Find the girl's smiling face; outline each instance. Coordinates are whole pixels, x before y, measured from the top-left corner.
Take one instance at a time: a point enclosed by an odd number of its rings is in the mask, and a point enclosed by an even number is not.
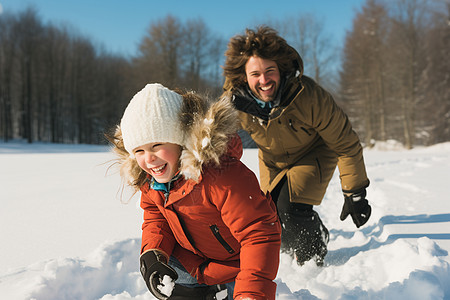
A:
[[[150,143],[142,146],[138,147],[133,150],[135,156],[138,164],[141,168],[153,177],[158,183],[168,183],[178,171],[179,167],[179,160],[181,153],[181,146],[176,144],[168,143]]]

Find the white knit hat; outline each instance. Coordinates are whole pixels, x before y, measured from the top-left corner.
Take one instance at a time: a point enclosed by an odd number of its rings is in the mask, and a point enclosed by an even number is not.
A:
[[[184,145],[184,134],[182,130],[179,118],[179,114],[182,103],[182,96],[160,84],[148,84],[134,96],[126,108],[120,124],[125,148],[129,154],[133,157],[133,150],[138,147],[149,143],[160,142],[165,142]]]

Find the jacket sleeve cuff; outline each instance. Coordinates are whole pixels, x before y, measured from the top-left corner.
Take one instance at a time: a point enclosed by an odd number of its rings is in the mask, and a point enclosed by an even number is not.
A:
[[[152,251],[157,252],[161,254],[165,257],[166,257],[167,261],[169,261],[169,255],[163,251],[159,249],[149,249],[145,250],[145,251],[141,253],[140,257],[141,257],[146,253]]]

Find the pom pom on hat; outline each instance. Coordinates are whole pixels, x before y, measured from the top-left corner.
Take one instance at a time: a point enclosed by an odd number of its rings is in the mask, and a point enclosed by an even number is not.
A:
[[[172,143],[180,145],[184,145],[184,134],[182,130],[179,118],[179,114],[183,100],[181,95],[167,88],[160,84],[148,84],[134,96],[126,108],[120,124],[124,145],[128,153],[133,157],[133,150],[145,144],[158,142],[165,143]]]

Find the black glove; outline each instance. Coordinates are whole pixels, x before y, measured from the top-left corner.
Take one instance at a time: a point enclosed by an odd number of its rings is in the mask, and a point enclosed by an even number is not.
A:
[[[176,284],[170,299],[199,300],[225,300],[229,298],[227,296],[228,292],[222,293],[227,289],[225,285],[221,284],[222,285],[203,286],[197,287],[188,287]],[[219,292],[221,292],[218,296]]]
[[[163,254],[158,251],[154,250],[155,251],[148,251],[141,255],[140,260],[140,271],[143,277],[150,292],[158,299],[163,300],[168,299],[168,296],[163,294],[158,288],[158,284],[160,286],[162,285],[163,277],[167,274],[174,282],[178,277],[178,275],[174,269],[167,264],[167,258]]]
[[[368,203],[368,200],[364,197],[366,197],[366,190],[365,188],[349,195],[344,194],[345,201],[342,210],[340,217],[341,221],[344,221],[350,213],[354,223],[358,228],[365,224],[368,220],[371,214],[371,207]]]

